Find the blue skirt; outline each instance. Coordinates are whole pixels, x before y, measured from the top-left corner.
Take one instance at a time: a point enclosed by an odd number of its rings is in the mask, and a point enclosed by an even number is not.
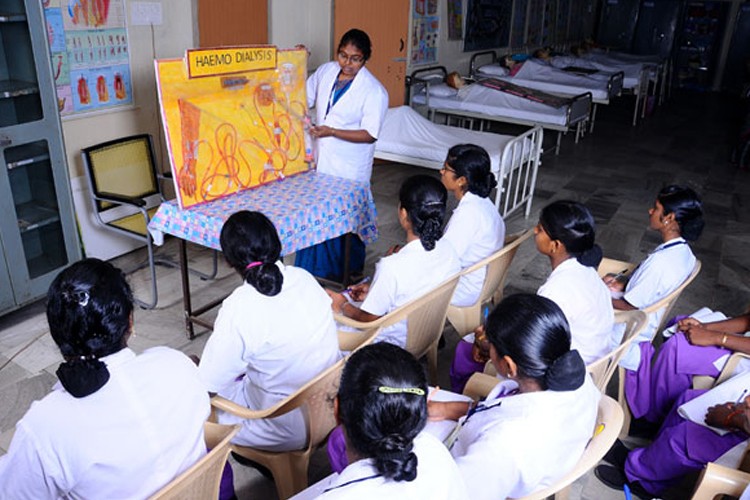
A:
[[[345,241],[347,235],[343,235],[337,238],[300,250],[296,253],[295,266],[305,269],[315,276],[334,281],[340,282],[343,278]],[[350,264],[349,268],[350,274],[360,273],[364,270],[365,256],[365,245],[357,235],[352,234],[350,252]]]

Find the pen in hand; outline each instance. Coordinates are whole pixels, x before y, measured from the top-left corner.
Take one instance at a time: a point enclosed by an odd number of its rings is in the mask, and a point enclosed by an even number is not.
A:
[[[353,290],[354,285],[355,286],[360,285],[368,283],[371,279],[369,276],[367,276],[359,282],[344,289],[342,293],[350,294]]]
[[[736,404],[740,404],[743,400],[746,395],[747,395],[748,391],[746,388],[741,394],[738,399],[737,398]]]

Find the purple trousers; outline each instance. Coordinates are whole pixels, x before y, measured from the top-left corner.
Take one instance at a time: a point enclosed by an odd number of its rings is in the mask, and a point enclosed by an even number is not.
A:
[[[708,375],[716,378],[720,373],[712,363],[725,354],[732,354],[730,350],[712,346],[708,347],[696,346],[689,343],[682,332],[676,334],[663,344],[655,360],[653,345],[649,342],[641,342],[639,346],[641,351],[641,361],[637,371],[626,370],[625,385],[625,395],[633,416],[657,423],[663,421],[675,402],[684,392],[692,387],[692,376],[697,375]]]
[[[342,426],[338,424],[329,435],[326,449],[332,469],[335,473],[340,473],[348,466],[348,460],[346,452],[346,444]]]
[[[706,390],[686,390],[675,402],[655,439],[648,447],[636,449],[629,453],[625,465],[625,472],[629,482],[637,481],[649,492],[654,495],[659,495],[668,488],[680,482],[685,474],[702,469],[707,463],[715,460],[738,444],[748,439],[748,436],[741,432],[731,432],[721,436],[707,428],[684,419],[677,413],[677,406],[702,394]]]
[[[483,371],[485,364],[474,361],[472,354],[472,350],[473,344],[464,340],[460,340],[457,344],[454,355],[453,361],[450,370],[451,389],[454,393],[461,394],[470,377],[475,373]]]

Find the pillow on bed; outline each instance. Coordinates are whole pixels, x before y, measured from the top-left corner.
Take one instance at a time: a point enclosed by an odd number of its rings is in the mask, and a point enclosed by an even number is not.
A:
[[[485,74],[493,76],[499,76],[499,77],[508,75],[508,69],[497,64],[489,64],[479,67],[478,71]]]
[[[457,90],[449,86],[445,83],[439,83],[435,84],[429,84],[429,95],[436,97],[451,97],[457,95]]]

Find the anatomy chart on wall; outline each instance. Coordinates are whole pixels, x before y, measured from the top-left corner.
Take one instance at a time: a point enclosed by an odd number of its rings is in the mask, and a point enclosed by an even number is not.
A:
[[[306,131],[308,113],[305,95],[307,50],[277,50],[273,45],[190,50],[184,59],[157,60],[155,64],[160,105],[178,202],[182,209],[210,201],[308,170],[312,165],[312,144]]]
[[[438,5],[437,0],[415,0],[412,15],[413,22],[412,32],[411,63],[415,65],[433,63],[437,61],[437,54],[439,27]]]
[[[124,0],[45,0],[44,4],[50,50],[60,112],[62,116],[78,113],[107,109],[112,107],[133,104]]]

